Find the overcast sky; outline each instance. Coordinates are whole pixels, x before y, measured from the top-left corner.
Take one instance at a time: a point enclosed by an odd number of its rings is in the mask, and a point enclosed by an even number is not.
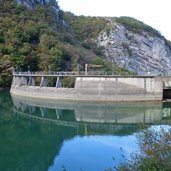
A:
[[[165,39],[171,40],[171,0],[58,0],[59,5],[63,11],[69,11],[75,14],[75,15],[96,16],[108,16],[112,17],[127,16],[135,18],[151,26],[157,30],[160,31],[161,34],[167,38]]]

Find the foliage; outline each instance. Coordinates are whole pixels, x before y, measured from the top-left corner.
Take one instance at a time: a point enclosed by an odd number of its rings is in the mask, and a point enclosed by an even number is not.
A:
[[[9,84],[6,84],[10,82],[11,78],[10,74],[11,72],[11,68],[12,70],[11,65],[11,60],[9,55],[3,55],[1,59],[0,57],[0,84],[3,88],[4,87],[7,85],[9,86]]]
[[[67,20],[75,34],[76,34],[77,38],[83,41],[86,39],[92,38],[96,38],[100,32],[101,31],[107,26],[108,21],[101,17],[92,17],[80,16],[76,16],[69,12],[67,13],[65,13],[65,19]]]
[[[108,23],[109,21],[104,18],[100,17],[92,17],[80,16],[76,16],[73,14],[69,12],[66,12],[64,16],[66,20],[69,24],[71,28],[76,36],[76,38],[80,41],[81,41],[83,47],[93,50],[93,51],[96,55],[103,56],[103,50],[96,45],[92,40],[97,37],[99,33],[103,30],[108,27]]]
[[[171,41],[169,40],[164,41],[166,42],[166,46],[167,44],[171,50]]]
[[[134,32],[141,33],[144,31],[148,32],[151,35],[155,36],[155,35],[159,37],[162,37],[160,33],[158,33],[160,32],[156,30],[148,25],[147,25],[142,22],[130,17],[118,17],[120,18],[115,18],[116,22],[117,22],[123,25],[128,29]]]
[[[121,165],[115,170],[122,171],[142,171],[146,170],[153,171],[165,171],[170,170],[171,166],[171,128],[164,128],[160,127],[162,128],[156,129],[153,128],[142,131],[138,136],[138,141],[140,149],[140,153],[134,154],[132,156],[130,160],[129,161],[128,159],[126,163],[121,163]]]
[[[122,68],[115,65],[114,64],[112,70],[113,68],[113,73],[116,75],[138,75],[134,72],[132,72],[126,69],[127,68]]]
[[[75,78],[73,77],[64,77],[62,81],[62,86],[66,88],[74,88],[75,84]]]
[[[112,67],[111,63],[110,63],[103,59],[99,58],[95,58],[93,62],[94,64],[99,65],[101,66],[101,70],[108,72],[106,73],[111,73],[112,71]]]
[[[11,73],[14,67],[18,71],[26,71],[29,67],[31,71],[43,70],[46,71],[50,70],[55,71],[69,71],[78,69],[83,71],[85,63],[93,63],[94,59],[103,57],[103,50],[91,44],[81,41],[87,37],[91,38],[95,36],[105,27],[106,23],[105,19],[100,18],[82,17],[84,16],[77,17],[68,13],[64,14],[60,9],[56,1],[52,0],[48,1],[31,1],[33,2],[22,0],[6,0],[8,1],[0,0],[0,63],[2,64],[0,67],[0,86],[10,86],[11,80]],[[94,52],[91,52],[93,48]]]
[[[44,60],[47,65],[52,61],[48,58],[51,50],[59,41],[58,36],[55,30],[60,27],[54,22],[55,11],[52,11],[50,7],[44,6],[38,6],[34,10],[30,9],[23,5],[18,4],[13,1],[5,1],[1,3],[0,14],[4,16],[0,18],[0,47],[0,59],[5,55],[9,55],[11,59],[12,63],[11,64],[15,67],[21,68],[26,71],[28,64],[32,70],[37,70],[41,68],[43,62],[40,59],[41,54],[47,55]],[[8,10],[5,9],[8,4]],[[61,21],[58,21],[58,25],[59,23]],[[52,58],[52,56],[49,57]]]

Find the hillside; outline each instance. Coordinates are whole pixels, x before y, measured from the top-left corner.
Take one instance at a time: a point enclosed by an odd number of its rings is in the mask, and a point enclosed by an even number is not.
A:
[[[113,20],[110,21],[110,30],[107,32],[103,30],[95,40],[97,45],[104,48],[104,53],[107,59],[112,62],[118,66],[123,67],[129,70],[138,74],[143,74],[150,73],[154,75],[159,74],[164,74],[171,70],[171,48],[170,44],[159,32],[148,26],[134,19],[130,18],[124,18],[129,23],[127,24],[117,21],[123,18]]]
[[[31,0],[33,1],[21,0],[9,0],[5,1],[0,1],[0,87],[10,86],[11,82],[11,75],[12,69],[19,71],[27,71],[29,67],[31,71],[51,70],[58,71],[70,71],[78,69],[83,70],[85,63],[94,63],[95,61],[103,63],[108,67],[107,62],[98,55],[93,52],[89,49],[83,47],[80,42],[75,36],[67,23],[64,18],[64,13],[59,7],[56,1],[52,0],[45,1]]]
[[[114,71],[117,72],[143,73],[148,71],[158,73],[165,72],[171,69],[171,50],[169,41],[162,37],[159,32],[147,25],[134,19],[126,17],[116,18],[106,18],[94,17],[76,16],[71,13],[62,11],[55,0],[0,0],[0,87],[10,86],[11,82],[11,73],[13,69],[20,71],[26,71],[29,69],[32,71],[45,71],[49,70],[58,71],[63,71],[84,70],[85,63],[99,64],[103,66],[103,70],[110,72]]]
[[[70,16],[68,21],[71,27],[76,35],[81,38],[82,43],[94,50],[95,46],[97,51],[98,49],[100,54],[104,55],[107,60],[114,66],[113,70],[118,67],[123,68],[137,74],[146,74],[147,72],[155,75],[158,74],[164,74],[171,70],[171,45],[170,41],[166,40],[158,31],[142,22],[130,17],[110,18],[94,18],[81,16],[75,17],[71,17],[71,13],[67,13],[67,16]]]

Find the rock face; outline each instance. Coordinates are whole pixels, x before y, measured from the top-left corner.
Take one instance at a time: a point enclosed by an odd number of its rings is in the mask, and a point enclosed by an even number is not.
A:
[[[17,0],[17,3],[20,3],[32,8],[36,7],[37,5],[41,5],[46,6],[44,5],[49,5],[59,8],[57,3],[56,0]]]
[[[53,22],[51,25],[53,24],[57,24],[61,26],[62,28],[63,29],[68,30],[69,28],[68,24],[65,21],[63,16],[63,12],[60,8],[57,1],[55,0],[16,0],[17,3],[20,4],[27,6],[29,8],[34,9],[38,6],[49,7],[49,8],[51,11],[53,18],[54,21]]]
[[[161,74],[167,72],[171,69],[171,49],[168,44],[167,44],[165,39],[156,35],[151,35],[147,32],[144,31],[140,33],[142,34],[136,33],[127,29],[122,25],[113,21],[110,21],[110,26],[109,24],[110,29],[108,31],[104,30],[100,32],[99,36],[94,40],[98,47],[102,47],[104,49],[104,53],[107,59],[120,67],[126,68],[131,71],[140,74],[150,73],[153,74]]]

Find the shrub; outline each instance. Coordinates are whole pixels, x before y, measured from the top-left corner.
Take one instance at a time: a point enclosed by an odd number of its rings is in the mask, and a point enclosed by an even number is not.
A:
[[[128,159],[126,163],[121,163],[121,165],[115,170],[122,171],[169,171],[171,167],[171,128],[161,127],[158,129],[154,129],[154,126],[153,128],[147,129],[138,134],[138,142],[140,149],[140,153],[132,154],[132,156],[130,160],[129,161]]]

